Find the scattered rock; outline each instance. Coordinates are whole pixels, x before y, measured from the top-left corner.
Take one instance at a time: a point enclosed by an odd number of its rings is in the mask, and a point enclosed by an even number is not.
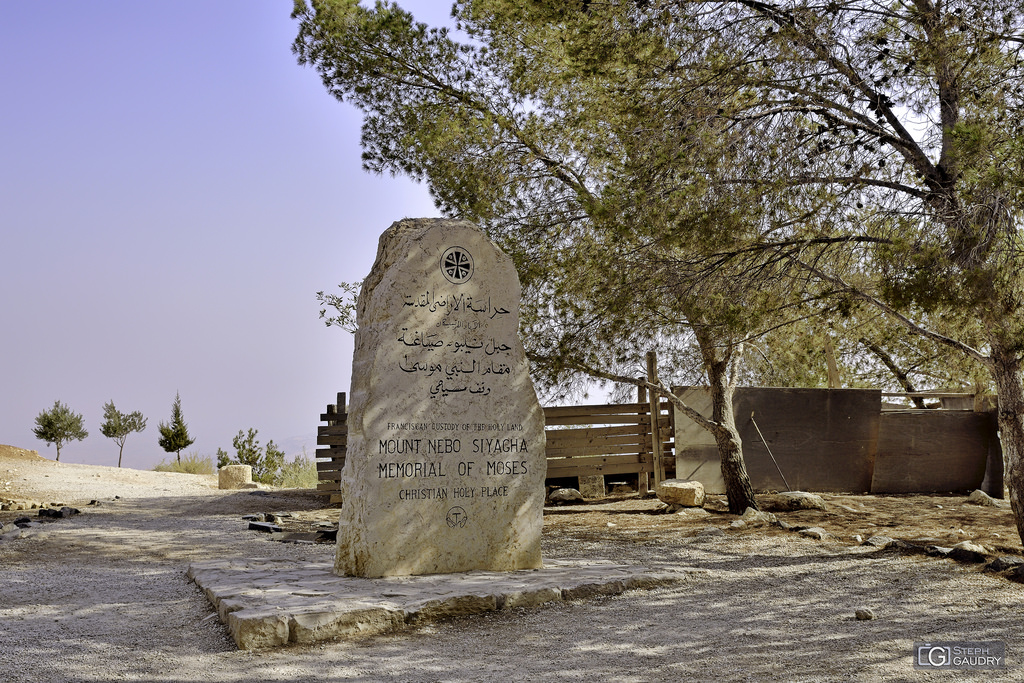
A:
[[[874,620],[876,617],[872,609],[868,608],[860,608],[855,611],[855,618],[861,621],[870,620]]]
[[[876,535],[869,538],[865,542],[865,544],[882,549],[889,548],[895,544],[895,540],[889,537],[880,535]]]
[[[851,539],[854,543],[858,544],[862,544],[863,542],[863,538],[861,535],[857,534],[853,535]]]
[[[762,526],[772,524],[777,524],[778,521],[776,516],[769,512],[760,511],[753,508],[747,508],[737,521],[741,521],[748,526]]]
[[[79,510],[75,508],[67,506],[64,506],[59,509],[47,508],[40,508],[37,516],[56,519],[67,518],[81,513]]]
[[[799,531],[798,533],[803,536],[818,540],[824,540],[830,537],[830,534],[824,529],[820,527],[813,527]]]
[[[827,506],[824,500],[821,496],[810,493],[798,491],[780,492],[765,502],[770,505],[770,509],[778,511],[790,511],[814,509],[825,511],[827,510]]]
[[[1024,565],[1024,558],[1012,556],[1000,556],[985,566],[984,571],[1001,572]]]
[[[932,545],[925,546],[925,554],[930,557],[947,557],[952,550],[952,548],[948,547]]]
[[[0,510],[9,511],[24,511],[37,509],[43,507],[43,504],[36,501],[18,500],[5,500],[0,506]]]
[[[326,529],[317,531],[316,542],[319,543],[336,543],[338,530],[336,527],[328,530]]]
[[[248,529],[267,533],[280,532],[284,531],[281,527],[271,523],[265,522],[251,521],[249,524]]]
[[[964,541],[955,545],[948,554],[950,558],[963,563],[974,564],[986,562],[988,559],[986,549],[981,545],[968,541]]]
[[[1020,565],[1022,566],[1017,566],[1007,571],[1005,575],[1007,579],[1019,583],[1024,583],[1024,565]]]
[[[569,488],[558,488],[551,492],[548,497],[549,502],[558,504],[583,503],[585,499],[578,490]]]
[[[998,506],[997,501],[983,491],[979,490],[975,490],[968,497],[967,502],[973,504],[983,506],[994,507]]]
[[[685,507],[674,513],[677,516],[684,517],[690,519],[697,519],[710,517],[711,513],[705,509],[700,507]]]
[[[698,481],[689,481],[678,479],[669,479],[659,483],[656,491],[658,499],[670,505],[676,505],[686,507],[700,507],[704,505],[706,496],[703,484]]]

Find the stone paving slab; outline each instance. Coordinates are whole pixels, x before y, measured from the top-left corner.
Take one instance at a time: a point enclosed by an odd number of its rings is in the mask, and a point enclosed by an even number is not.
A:
[[[680,582],[707,572],[683,568],[653,568],[602,562],[547,561],[542,569],[507,572],[474,571],[465,573],[375,578],[341,577],[333,574],[331,562],[314,563],[275,559],[217,560],[192,563],[187,573],[217,609],[221,622],[226,624],[239,649],[251,649],[383,633],[412,625],[460,615],[616,594],[633,589],[648,589]]]

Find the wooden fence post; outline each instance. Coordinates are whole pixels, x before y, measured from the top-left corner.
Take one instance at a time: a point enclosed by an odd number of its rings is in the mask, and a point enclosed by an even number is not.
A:
[[[640,456],[642,460],[646,455],[645,451],[646,431],[642,421],[643,411],[642,405],[648,404],[646,387],[641,386],[637,386],[637,401],[640,407],[638,424],[640,449]],[[638,492],[641,497],[645,496],[651,490],[650,483],[650,473],[641,471],[638,475]]]
[[[650,391],[649,398],[651,425],[650,430],[654,472],[655,487],[664,480],[663,445],[660,420],[660,395],[654,391]],[[646,355],[647,365],[647,381],[653,384],[658,382],[656,352],[650,351]]]

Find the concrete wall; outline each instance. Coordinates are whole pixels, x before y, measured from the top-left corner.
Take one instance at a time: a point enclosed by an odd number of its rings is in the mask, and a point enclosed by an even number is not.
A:
[[[851,389],[740,388],[735,391],[734,408],[752,486],[758,491],[785,489],[835,492],[912,493],[983,490],[996,497],[1003,496],[1002,458],[993,412],[918,410],[882,413],[880,391]],[[717,448],[711,435],[681,413],[676,414],[676,477],[701,481],[709,493],[724,493]],[[683,388],[676,391],[690,406],[710,418],[710,395],[705,388]]]
[[[923,410],[882,413],[872,491],[878,493],[912,493],[968,491],[984,487],[991,495],[1002,497],[1002,468],[994,412],[978,413],[971,411]],[[992,481],[984,482],[991,454],[999,458],[991,469]]]
[[[847,389],[843,390],[739,387],[734,395],[734,408],[748,472],[755,490],[794,490],[860,492],[870,491],[878,438],[881,392],[876,390]],[[676,414],[676,476],[683,479],[692,478],[702,481],[709,492],[724,493],[717,450],[712,436],[680,412]],[[678,393],[687,403],[708,417],[711,413],[710,396],[705,388],[685,388]]]

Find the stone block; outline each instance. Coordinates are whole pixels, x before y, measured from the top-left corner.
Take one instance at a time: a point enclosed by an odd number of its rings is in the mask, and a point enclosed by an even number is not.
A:
[[[670,505],[677,505],[685,507],[702,507],[706,499],[703,483],[696,481],[687,481],[676,479],[669,479],[661,482],[657,487],[657,495],[658,499]]]
[[[251,488],[252,483],[252,466],[238,464],[236,465],[227,465],[220,468],[218,473],[219,489],[227,490]]]
[[[579,491],[585,499],[597,499],[604,498],[606,494],[604,475],[593,475],[589,476],[579,476]]]
[[[275,608],[269,607],[261,609],[244,609],[235,611],[228,614],[228,628],[239,648],[245,650],[285,645],[289,640],[289,616]]]

